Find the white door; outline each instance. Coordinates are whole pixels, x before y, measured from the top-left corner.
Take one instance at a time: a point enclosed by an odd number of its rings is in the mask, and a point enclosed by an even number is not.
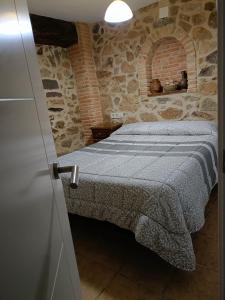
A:
[[[218,33],[219,31],[218,40],[218,57],[219,79],[219,84],[218,88],[219,94],[219,210],[220,234],[219,238],[220,244],[220,299],[223,300],[225,299],[225,282],[224,284],[225,276],[225,4],[224,0],[217,0],[218,10]]]
[[[61,181],[54,179],[51,168],[52,164],[56,159],[56,155],[45,104],[42,84],[40,78],[27,6],[25,0],[0,0],[0,7],[0,300],[43,300],[47,299],[62,300],[80,300],[80,289],[79,278],[68,219]]]

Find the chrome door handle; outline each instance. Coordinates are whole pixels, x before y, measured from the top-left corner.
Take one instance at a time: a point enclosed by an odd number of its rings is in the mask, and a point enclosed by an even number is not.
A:
[[[79,179],[79,167],[77,165],[71,166],[60,167],[59,164],[60,163],[53,163],[53,174],[55,179],[60,179],[59,174],[64,173],[71,173],[70,186],[72,189],[76,189],[78,187]]]

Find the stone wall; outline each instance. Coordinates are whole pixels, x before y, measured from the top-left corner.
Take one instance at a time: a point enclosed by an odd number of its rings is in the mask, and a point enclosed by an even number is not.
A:
[[[97,71],[102,106],[105,120],[110,120],[111,112],[125,112],[124,122],[165,120],[169,119],[205,119],[212,120],[216,119],[217,101],[217,27],[216,0],[164,0],[169,7],[170,18],[159,20],[159,7],[163,5],[161,1],[136,11],[134,19],[126,23],[112,26],[103,22],[93,24],[92,29],[94,55]],[[149,86],[146,65],[149,58],[149,54],[160,41],[165,38],[174,38],[183,45],[187,59],[187,68],[189,79],[189,88],[188,93],[156,97],[148,97],[148,90]]]
[[[84,139],[80,117],[79,102],[78,100],[75,79],[68,53],[68,49],[52,46],[41,46],[37,45],[36,47],[38,59],[40,67],[41,75],[45,92],[49,115],[57,153],[59,156],[73,151],[80,148],[84,145]]]

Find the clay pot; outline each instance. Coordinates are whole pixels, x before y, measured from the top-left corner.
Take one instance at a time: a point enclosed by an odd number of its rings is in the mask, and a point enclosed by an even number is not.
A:
[[[153,79],[152,81],[151,79],[150,85],[150,89],[151,93],[159,93],[163,91],[163,88],[159,79]]]
[[[177,84],[167,84],[163,86],[163,89],[165,93],[169,93],[175,91],[176,91],[177,87]]]

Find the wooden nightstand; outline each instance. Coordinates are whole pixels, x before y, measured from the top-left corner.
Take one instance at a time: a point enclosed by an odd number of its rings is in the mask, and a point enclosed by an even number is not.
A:
[[[93,138],[93,139],[95,143],[100,141],[110,136],[111,134],[112,133],[118,129],[124,124],[121,123],[104,123],[91,127]]]

